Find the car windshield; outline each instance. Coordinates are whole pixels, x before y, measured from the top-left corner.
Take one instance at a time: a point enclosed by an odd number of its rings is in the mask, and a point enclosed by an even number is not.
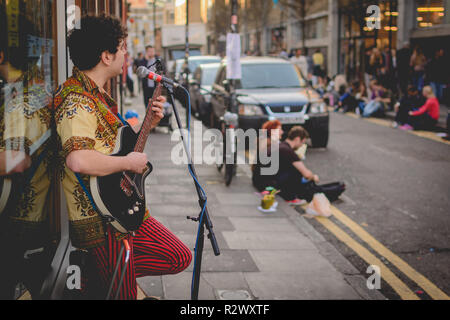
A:
[[[277,63],[269,64],[242,64],[242,72],[241,87],[244,89],[269,88],[305,87],[306,85],[305,81],[299,75],[292,64],[285,64]]]
[[[216,63],[221,61],[220,58],[215,59],[213,58],[209,58],[207,59],[197,59],[193,61],[191,60],[187,63],[189,63],[189,69],[192,74],[200,64]],[[180,59],[182,60],[177,60],[176,69],[176,73],[179,73],[183,70],[181,70],[184,63],[184,59]]]
[[[203,68],[202,73],[202,85],[210,86],[213,84],[217,73],[218,67],[214,68],[212,68],[206,67],[208,68]]]

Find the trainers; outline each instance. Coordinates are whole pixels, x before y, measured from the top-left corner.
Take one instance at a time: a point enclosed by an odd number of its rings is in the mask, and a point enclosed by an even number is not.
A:
[[[413,130],[413,127],[412,126],[408,124],[405,124],[401,126],[400,125],[399,129],[408,131]]]
[[[295,206],[300,205],[306,204],[308,202],[305,200],[296,198],[296,199],[291,200],[287,200],[286,203],[289,205]]]

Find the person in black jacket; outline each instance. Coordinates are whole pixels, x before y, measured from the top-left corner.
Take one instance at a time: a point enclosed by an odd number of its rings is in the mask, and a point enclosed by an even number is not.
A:
[[[145,49],[145,56],[141,61],[139,66],[143,66],[147,68],[152,68],[154,71],[155,64],[158,58],[160,60],[163,67],[163,72],[165,72],[165,65],[161,58],[156,55],[155,47],[148,45]],[[143,96],[144,100],[144,104],[147,108],[148,103],[151,98],[156,87],[155,81],[147,79],[142,79]]]
[[[420,95],[418,89],[413,85],[409,85],[407,91],[407,95],[401,98],[399,102],[395,107],[396,114],[394,126],[402,125],[408,123],[409,115],[408,116],[409,111],[418,110],[425,102],[424,96]]]

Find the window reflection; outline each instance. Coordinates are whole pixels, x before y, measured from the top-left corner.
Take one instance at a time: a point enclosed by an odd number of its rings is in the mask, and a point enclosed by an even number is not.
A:
[[[2,264],[0,271],[0,299],[15,299],[15,290],[18,284],[23,284],[32,295],[37,294],[49,265],[57,236],[50,231],[50,216],[51,182],[54,178],[54,159],[55,149],[51,132],[51,118],[52,93],[54,86],[54,65],[53,16],[54,5],[53,1],[36,1],[2,0],[0,4],[0,186],[0,249]]]

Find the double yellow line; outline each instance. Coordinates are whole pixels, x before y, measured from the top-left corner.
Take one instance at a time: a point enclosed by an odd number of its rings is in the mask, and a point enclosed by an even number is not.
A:
[[[360,226],[335,207],[333,205],[331,208],[334,217],[347,227],[356,235],[368,245],[376,252],[382,256],[425,291],[432,298],[438,300],[450,300],[449,296],[426,278],[415,270],[403,260],[379,242]],[[318,217],[315,219],[322,224],[325,228],[333,234],[341,241],[354,251],[365,261],[370,265],[375,265],[380,267],[381,276],[397,293],[403,300],[420,300],[420,298],[400,279],[380,260],[366,248],[357,242],[344,231],[328,218]]]

